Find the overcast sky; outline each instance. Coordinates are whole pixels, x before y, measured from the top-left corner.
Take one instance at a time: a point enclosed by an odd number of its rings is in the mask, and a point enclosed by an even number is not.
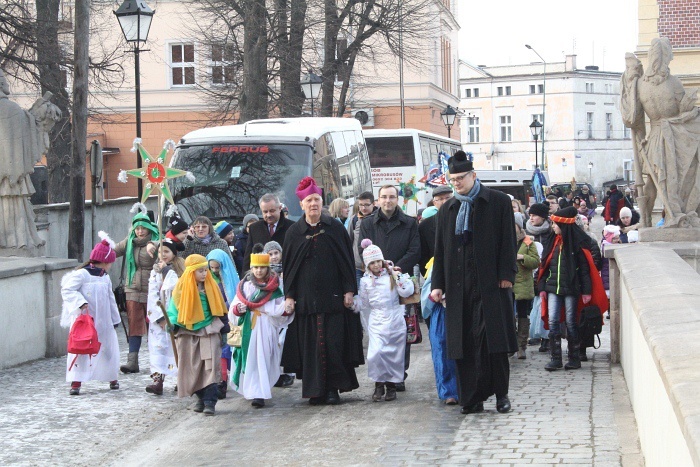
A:
[[[564,61],[564,55],[573,53],[577,54],[577,69],[589,65],[597,65],[604,71],[624,71],[624,52],[635,52],[638,31],[637,16],[637,0],[589,0],[578,2],[566,0],[458,0],[460,31],[459,57],[473,64],[490,66],[524,64],[540,60],[532,51],[525,48],[525,44],[531,45],[548,63]]]

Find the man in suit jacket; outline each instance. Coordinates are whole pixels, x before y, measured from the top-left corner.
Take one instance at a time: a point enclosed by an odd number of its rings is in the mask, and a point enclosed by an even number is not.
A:
[[[244,257],[243,269],[242,273],[247,272],[250,268],[250,256],[254,245],[258,243],[264,245],[269,241],[273,240],[283,245],[286,232],[290,226],[294,225],[294,221],[281,216],[281,204],[278,196],[269,193],[262,196],[259,201],[259,205],[261,210],[263,219],[250,225],[249,230],[249,234]]]

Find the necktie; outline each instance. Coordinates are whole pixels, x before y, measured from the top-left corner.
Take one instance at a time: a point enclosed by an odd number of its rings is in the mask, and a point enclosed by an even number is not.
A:
[[[275,228],[274,224],[270,225],[269,224],[269,228],[270,238],[271,236],[271,239],[275,232]]]

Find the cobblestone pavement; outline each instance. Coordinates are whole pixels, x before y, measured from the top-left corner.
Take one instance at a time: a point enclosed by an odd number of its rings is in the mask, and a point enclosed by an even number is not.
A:
[[[169,465],[268,465],[274,463],[351,465],[388,464],[515,464],[642,465],[636,429],[619,367],[610,367],[608,338],[604,334],[602,348],[589,353],[590,361],[577,371],[544,372],[547,355],[538,353],[536,347],[528,347],[527,360],[512,359],[510,395],[514,411],[505,415],[496,413],[494,399],[487,400],[485,413],[465,416],[459,413],[459,407],[447,407],[436,398],[428,340],[413,348],[407,390],[393,402],[371,403],[372,384],[366,376],[366,367],[358,368],[361,389],[341,395],[341,405],[313,407],[301,398],[301,383],[297,381],[291,388],[274,390],[273,398],[264,409],[255,409],[233,391],[217,405],[217,415],[209,418],[188,409],[194,400],[177,398],[172,391],[175,382],[166,380],[166,393],[158,398],[143,391],[148,381],[147,352],[141,352],[141,374],[122,376],[120,391],[110,391],[106,383],[87,382],[78,397],[68,395],[68,384],[64,382],[65,358],[47,359],[0,372],[0,399],[2,403],[2,423],[0,427],[0,465]]]

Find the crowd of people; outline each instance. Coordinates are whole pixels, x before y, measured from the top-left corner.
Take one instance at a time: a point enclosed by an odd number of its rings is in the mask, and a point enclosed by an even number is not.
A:
[[[526,359],[528,343],[551,355],[544,370],[579,369],[592,342],[579,332],[579,318],[583,309],[596,308],[601,315],[607,310],[607,261],[600,256],[606,245],[627,241],[639,218],[613,193],[604,201],[607,225],[600,245],[587,227],[593,213],[587,186],[579,193],[523,208],[519,201],[482,184],[467,155],[460,150],[448,161],[450,186],[435,187],[430,204],[416,219],[400,209],[398,189],[393,185],[381,186],[376,199],[370,191],[357,196],[353,210],[346,200],[336,200],[325,210],[322,190],[310,176],[299,181],[296,191],[303,213],[297,222],[287,218],[279,198],[270,192],[259,199],[260,212],[245,215],[239,233],[225,220],[214,225],[208,217],[198,216],[189,224],[174,214],[164,239],[142,205],[134,215],[128,237],[116,244],[106,235],[92,250],[89,261],[63,279],[63,325],[70,328],[82,314],[91,316],[102,348],[95,354],[68,354],[66,378],[72,395],[79,395],[82,383],[93,380],[108,382],[111,389],[119,389],[118,374],[140,373],[139,350],[147,334],[152,382],[144,390],[162,396],[166,379],[175,383],[179,397],[197,396],[194,411],[213,416],[217,402],[232,388],[259,409],[273,396],[273,387],[289,386],[300,379],[302,396],[313,405],[338,405],[341,393],[358,389],[357,368],[366,363],[369,378],[374,382],[372,401],[394,401],[407,387],[411,349],[406,317],[419,313],[427,325],[434,368],[437,397],[447,405],[460,405],[462,414],[482,412],[486,399],[495,394],[497,412],[510,412],[509,386],[511,361]],[[123,256],[129,350],[126,363],[120,366],[117,332],[121,319],[108,272],[119,256]],[[568,342],[568,361],[563,365],[562,338]],[[362,345],[364,332],[369,337],[366,357]]]

